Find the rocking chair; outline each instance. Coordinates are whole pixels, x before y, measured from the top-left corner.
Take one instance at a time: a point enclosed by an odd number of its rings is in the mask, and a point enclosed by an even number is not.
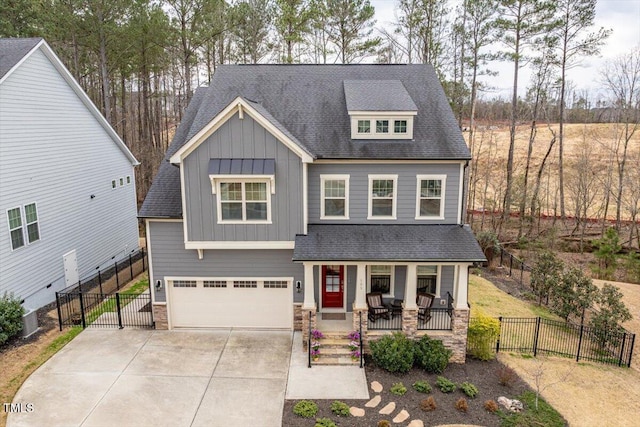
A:
[[[366,298],[368,309],[368,317],[371,321],[375,323],[377,319],[382,318],[389,319],[389,307],[383,303],[382,294],[378,292],[367,293]]]

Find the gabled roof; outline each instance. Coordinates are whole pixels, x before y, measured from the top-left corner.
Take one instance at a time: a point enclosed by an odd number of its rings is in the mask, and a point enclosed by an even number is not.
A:
[[[309,225],[308,234],[296,236],[293,261],[395,261],[399,262],[412,261],[477,262],[484,262],[486,259],[469,226],[451,225],[398,225],[394,224],[374,225],[352,225]]]
[[[400,80],[344,80],[344,89],[347,109],[349,112],[356,111],[416,112],[418,109],[411,97]]]
[[[29,38],[25,39],[13,38],[0,38],[0,85],[25,61],[38,49],[45,55],[85,106],[129,160],[134,166],[139,164],[131,152],[126,145],[100,112],[43,38]]]

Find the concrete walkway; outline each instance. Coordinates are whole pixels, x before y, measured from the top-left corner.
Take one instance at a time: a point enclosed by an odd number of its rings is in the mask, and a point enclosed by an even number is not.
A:
[[[295,332],[294,335],[286,394],[286,399],[369,399],[369,395],[365,371],[357,366],[315,366],[308,368],[308,354],[302,351],[302,332]]]
[[[120,330],[87,329],[30,376],[14,398],[13,403],[33,403],[33,412],[9,413],[7,427],[34,426],[110,426],[244,426],[280,427],[292,344],[292,332],[219,330],[211,331],[152,331],[128,329]]]

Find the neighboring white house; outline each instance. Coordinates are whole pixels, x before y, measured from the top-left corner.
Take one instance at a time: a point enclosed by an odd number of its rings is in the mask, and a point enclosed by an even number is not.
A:
[[[45,41],[39,38],[25,39],[0,39],[0,294],[10,292],[22,299],[26,308],[35,309],[55,300],[55,293],[78,278],[82,278],[138,249],[138,229],[134,169],[138,162]]]

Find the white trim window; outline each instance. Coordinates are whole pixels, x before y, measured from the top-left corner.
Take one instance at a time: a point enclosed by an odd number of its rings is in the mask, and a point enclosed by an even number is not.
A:
[[[440,266],[434,265],[417,265],[417,292],[424,292],[432,294],[440,298]]]
[[[8,226],[10,233],[11,245],[13,251],[25,245],[23,226],[21,211],[20,206],[15,208],[9,209],[7,211]]]
[[[368,292],[380,292],[386,297],[394,297],[394,265],[370,265],[368,268]]]
[[[126,183],[127,185],[131,184],[131,176],[127,175],[129,176],[126,176]]]
[[[399,114],[399,112],[363,112],[350,115],[351,127],[351,135],[352,139],[401,139],[399,140],[413,139],[413,123],[415,114],[411,113],[405,114]]]
[[[358,134],[370,134],[371,132],[371,121],[369,120],[358,120],[357,123],[357,130]]]
[[[37,207],[35,202],[24,206],[26,228],[27,234],[27,240],[29,244],[36,242],[40,239],[39,225],[38,220]]]
[[[321,185],[321,203],[320,207],[321,211],[320,216],[321,219],[349,219],[349,175],[320,175]]]
[[[117,182],[116,180],[112,180],[111,183],[111,187],[112,189],[116,189],[117,187]]]
[[[407,132],[407,120],[394,120],[394,133],[397,134],[406,134]]]
[[[270,186],[269,180],[252,180],[250,179],[244,180],[235,179],[231,181],[223,181],[221,180],[217,182],[217,201],[218,223],[271,223],[271,209]]]
[[[376,120],[376,133],[379,134],[385,134],[389,133],[389,120],[385,119],[381,120]]]
[[[397,181],[398,175],[369,175],[368,217],[368,219],[396,219],[397,197]]]
[[[120,187],[124,186],[124,179],[125,178],[121,177],[119,179],[119,185]]]
[[[417,175],[417,182],[416,209],[416,219],[444,219],[444,206],[446,182],[446,175]]]

